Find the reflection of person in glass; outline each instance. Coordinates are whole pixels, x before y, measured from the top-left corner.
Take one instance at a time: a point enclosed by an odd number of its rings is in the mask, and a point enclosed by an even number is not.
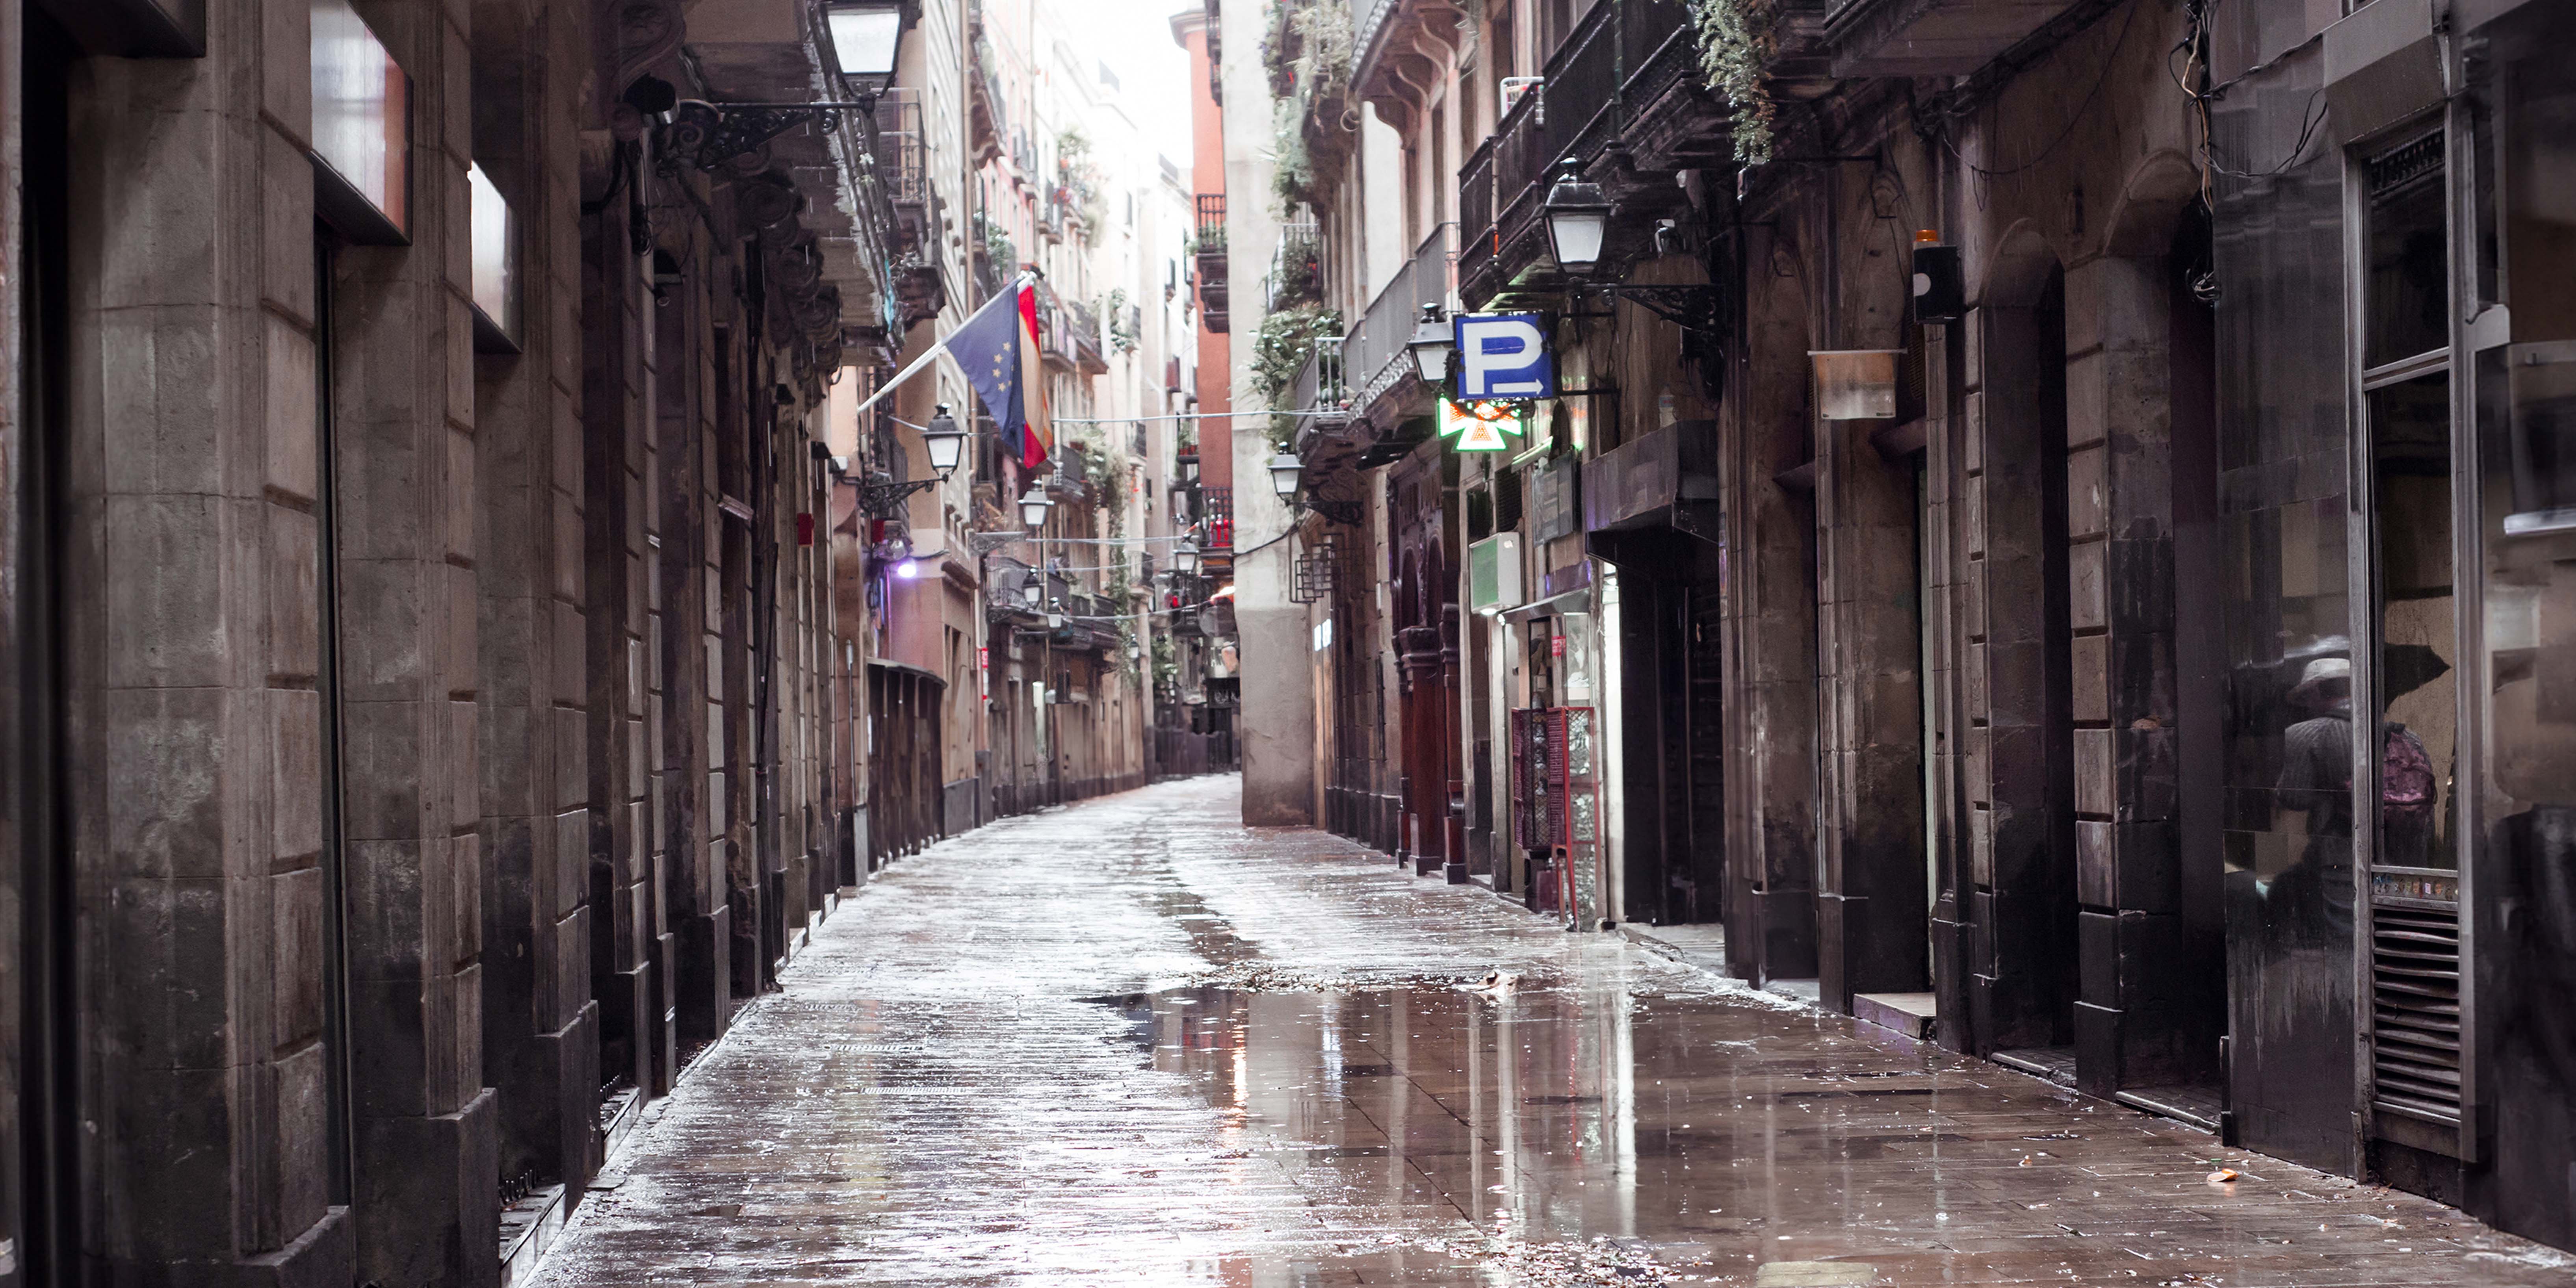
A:
[[[2292,706],[2315,713],[2286,729],[2278,800],[2285,809],[2304,812],[2306,841],[2298,860],[2270,884],[2265,899],[2275,910],[2276,924],[2287,922],[2294,935],[2341,938],[2350,934],[2355,896],[2352,861],[2352,721],[2351,664],[2348,658],[2328,657],[2311,660],[2290,696]]]

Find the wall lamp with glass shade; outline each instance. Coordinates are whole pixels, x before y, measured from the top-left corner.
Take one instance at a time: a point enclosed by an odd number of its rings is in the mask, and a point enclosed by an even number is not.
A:
[[[1445,317],[1443,308],[1437,303],[1425,303],[1421,309],[1421,316],[1406,347],[1418,378],[1427,386],[1439,387],[1445,385],[1451,355],[1455,346],[1453,323]]]
[[[1195,577],[1199,567],[1199,548],[1195,540],[1185,537],[1171,550],[1172,570],[1181,577]]]
[[[1543,207],[1551,249],[1560,270],[1572,276],[1588,276],[1600,263],[1612,206],[1599,185],[1584,179],[1580,163],[1571,156],[1559,162],[1557,176]]]
[[[856,97],[873,100],[889,86],[897,69],[906,16],[902,0],[844,0],[826,5],[823,11],[838,71],[847,90]]]
[[[943,480],[947,480],[961,464],[968,434],[957,423],[948,404],[937,404],[932,418],[922,432],[922,441],[932,469]]]
[[[1270,458],[1268,469],[1275,492],[1280,498],[1289,502],[1293,509],[1317,513],[1334,522],[1354,526],[1361,522],[1361,506],[1357,500],[1331,501],[1312,496],[1297,497],[1302,483],[1303,463],[1295,453],[1281,452]]]
[[[1292,452],[1281,452],[1270,458],[1268,469],[1275,492],[1282,500],[1294,498],[1300,485],[1302,470],[1300,458]]]
[[[1042,527],[1054,503],[1041,485],[1034,484],[1019,498],[1018,504],[1023,525],[1033,531]]]

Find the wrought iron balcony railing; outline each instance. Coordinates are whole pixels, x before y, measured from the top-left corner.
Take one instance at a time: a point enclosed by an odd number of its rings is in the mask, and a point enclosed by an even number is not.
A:
[[[1319,299],[1321,284],[1321,244],[1317,224],[1310,220],[1281,225],[1280,235],[1264,285],[1267,311],[1276,312],[1294,305]]]
[[[1558,161],[1570,157],[1587,166],[1615,147],[1639,173],[1625,189],[1612,192],[1628,215],[1660,213],[1654,203],[1675,203],[1667,173],[1722,154],[1728,145],[1723,112],[1690,75],[1694,54],[1685,6],[1675,0],[1599,0],[1548,57],[1539,82],[1523,93],[1459,172],[1461,233],[1458,273],[1459,295],[1466,308],[1482,307],[1505,291],[1551,273],[1541,210]],[[1635,218],[1613,223],[1613,244],[1635,245]]]
[[[1231,487],[1203,487],[1201,491],[1201,502],[1204,519],[1207,550],[1231,552],[1234,539],[1234,511]]]
[[[1347,411],[1347,390],[1343,380],[1345,337],[1328,337],[1317,340],[1297,374],[1293,386],[1293,407],[1300,411],[1329,413]],[[1308,426],[1331,418],[1327,416],[1309,416],[1304,418]]]
[[[1354,413],[1365,413],[1374,402],[1396,386],[1411,370],[1406,347],[1426,303],[1447,307],[1453,299],[1453,224],[1437,226],[1366,310],[1355,327],[1346,335],[1342,348],[1342,377],[1346,387],[1346,403]]]

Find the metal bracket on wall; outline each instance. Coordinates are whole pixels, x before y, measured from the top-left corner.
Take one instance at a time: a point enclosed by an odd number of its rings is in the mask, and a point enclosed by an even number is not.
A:
[[[897,483],[882,471],[864,480],[844,479],[858,490],[858,509],[870,518],[882,519],[902,517],[901,505],[912,495],[939,485],[945,480],[935,477]]]
[[[1363,507],[1361,502],[1356,500],[1301,499],[1295,503],[1297,508],[1320,515],[1330,522],[1347,526],[1359,526],[1363,521]]]
[[[713,102],[683,99],[675,107],[665,135],[668,152],[706,172],[750,154],[798,126],[810,123],[826,133],[839,128],[844,112],[871,118],[876,107],[873,98],[842,102]]]
[[[1721,287],[1710,284],[1588,284],[1576,288],[1576,295],[1599,294],[1635,302],[1682,328],[1709,334],[1721,334],[1724,330],[1725,297]]]

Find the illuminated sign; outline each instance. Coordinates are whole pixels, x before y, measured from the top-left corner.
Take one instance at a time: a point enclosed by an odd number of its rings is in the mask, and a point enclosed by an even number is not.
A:
[[[1469,400],[1548,398],[1556,395],[1555,380],[1540,314],[1532,313],[1458,314],[1453,331],[1460,396]]]
[[[1525,437],[1527,430],[1524,405],[1506,401],[1482,401],[1463,403],[1442,398],[1439,402],[1439,436],[1456,438],[1455,449],[1462,452],[1504,451],[1512,446],[1511,439]]]

